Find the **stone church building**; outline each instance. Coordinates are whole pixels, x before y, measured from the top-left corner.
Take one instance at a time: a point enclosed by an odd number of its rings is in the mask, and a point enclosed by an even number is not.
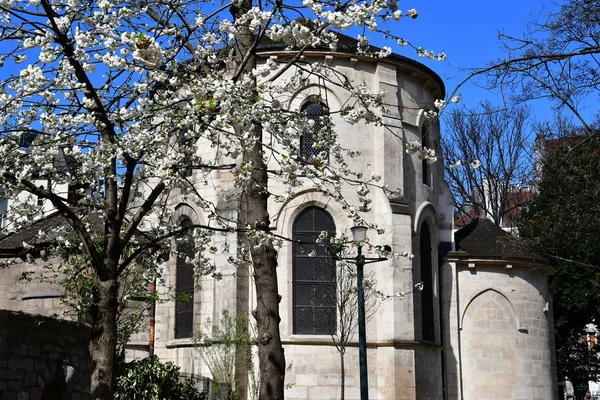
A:
[[[414,258],[402,257],[366,266],[366,273],[372,274],[378,290],[389,296],[401,292],[411,293],[383,301],[367,324],[370,399],[395,400],[557,399],[554,357],[552,307],[546,278],[553,271],[538,255],[510,246],[510,236],[486,220],[477,220],[454,232],[452,197],[444,180],[439,124],[426,119],[425,110],[432,109],[434,100],[446,96],[443,81],[432,70],[415,61],[395,54],[383,59],[356,56],[351,40],[343,39],[336,51],[312,49],[305,52],[302,61],[326,63],[356,82],[364,81],[372,91],[385,90],[383,125],[363,124],[350,125],[337,115],[333,117],[342,142],[348,147],[361,150],[361,156],[347,161],[352,169],[363,170],[365,177],[376,171],[390,188],[401,188],[402,196],[390,199],[382,193],[373,193],[372,209],[367,218],[386,230],[382,235],[369,231],[370,244],[390,244],[394,252],[414,254]],[[327,256],[310,258],[293,245],[284,245],[279,253],[280,329],[288,365],[286,399],[337,399],[340,395],[340,359],[325,322],[336,309],[328,294],[336,280],[336,262]],[[156,306],[154,352],[163,360],[174,360],[188,374],[211,377],[192,340],[203,329],[206,320],[218,321],[223,310],[247,313],[254,308],[254,288],[248,273],[237,269],[226,261],[236,250],[236,234],[217,235],[218,248],[227,243],[232,250],[214,254],[214,262],[223,274],[221,281],[205,276],[194,281],[193,273],[181,258],[173,257],[165,262],[164,285],[157,288],[164,301]],[[285,237],[315,237],[321,232],[348,233],[353,224],[340,204],[308,185],[286,204],[271,202],[269,211],[274,232]],[[36,267],[23,261],[0,274],[0,308],[60,316],[59,288],[20,280],[21,273]],[[317,116],[326,109],[339,110],[348,97],[343,90],[314,81],[302,90],[290,95],[288,107]],[[201,195],[214,199],[220,214],[235,218],[236,204],[225,196],[234,190],[232,174],[214,171],[209,178],[192,176]],[[190,195],[179,195],[172,202],[175,220],[180,224],[209,222]],[[358,339],[353,338],[346,353],[346,399],[359,399]],[[20,231],[0,239],[0,257],[9,258],[22,253],[28,232]],[[406,143],[416,140],[435,150],[439,160],[431,165],[406,152]],[[278,43],[266,43],[259,47],[262,59],[286,59],[290,55]],[[148,355],[149,334],[141,334],[129,343],[129,358]],[[51,215],[33,225],[31,232],[39,231],[37,224],[60,224],[60,218]],[[172,292],[188,294],[193,301],[183,303],[173,300]],[[312,151],[309,136],[301,151]],[[413,286],[423,281],[423,291],[413,291]],[[281,79],[295,73],[291,68]]]

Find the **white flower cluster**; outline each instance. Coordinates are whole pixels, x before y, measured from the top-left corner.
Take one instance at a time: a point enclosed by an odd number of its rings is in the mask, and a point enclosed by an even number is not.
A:
[[[437,161],[437,157],[434,149],[430,149],[423,146],[421,142],[417,141],[411,141],[406,143],[406,152],[411,155],[418,154],[419,159],[424,160],[431,164]]]
[[[212,226],[232,227],[205,193],[217,170],[233,180],[225,199],[239,197],[240,188],[252,187],[262,194],[271,194],[275,201],[286,202],[308,185],[339,203],[349,218],[384,234],[384,229],[365,221],[375,190],[380,190],[381,175],[375,172],[364,178],[352,159],[361,155],[341,144],[335,124],[343,119],[350,123],[381,123],[383,92],[372,92],[366,82],[354,82],[331,66],[303,61],[291,67],[281,59],[260,60],[251,72],[231,61],[240,61],[233,42],[239,39],[241,30],[264,35],[293,49],[314,46],[337,48],[337,35],[327,28],[344,29],[354,26],[377,30],[381,21],[402,19],[403,14],[391,0],[354,1],[342,5],[314,0],[303,1],[313,19],[290,22],[280,7],[253,8],[229,21],[211,7],[177,0],[154,3],[152,11],[164,11],[170,22],[153,20],[142,6],[138,9],[108,0],[87,3],[74,0],[49,2],[55,10],[44,33],[25,17],[31,12],[44,13],[40,0],[31,0],[10,12],[23,17],[13,24],[6,15],[1,21],[6,57],[11,57],[18,66],[5,69],[0,92],[0,123],[7,134],[0,141],[0,157],[12,162],[1,166],[4,172],[17,171],[18,179],[30,179],[39,175],[52,177],[53,184],[79,186],[77,206],[91,210],[103,209],[105,181],[117,181],[117,196],[123,196],[127,167],[136,162],[131,192],[134,199],[125,218],[130,221],[139,204],[159,182],[165,185],[165,193],[175,190],[205,213]],[[301,113],[287,109],[293,95],[320,81],[341,81],[340,90],[348,91],[342,109],[328,109],[319,119],[308,119]],[[202,274],[223,277],[214,264],[214,255],[218,252],[214,237],[195,228],[191,239],[198,252],[184,257]],[[278,184],[261,186],[254,179],[264,169],[242,158],[258,142],[254,133],[258,126],[269,140],[261,143],[263,160],[269,162],[268,173]],[[173,231],[171,214],[158,200],[141,227],[157,237]],[[14,224],[25,223],[43,212],[34,195],[14,210]],[[260,229],[249,229],[252,250],[266,246],[282,246],[280,240]],[[368,37],[359,39],[365,56],[385,57],[391,54],[391,48],[369,51]],[[313,131],[312,152],[308,158],[300,149],[301,136]],[[23,134],[38,133],[33,145],[25,151],[18,146]],[[24,187],[1,179],[0,185],[15,198]],[[82,245],[64,232],[60,234],[60,245],[72,249]],[[250,261],[248,254],[227,255],[237,265]],[[418,145],[419,157],[432,161],[435,153]],[[59,39],[66,35],[74,57],[68,56]],[[133,250],[144,245],[134,237],[130,243]],[[410,10],[403,16],[417,18],[417,10]],[[7,10],[14,2],[3,0]],[[292,68],[275,80],[271,77]],[[68,166],[55,161],[69,159]],[[327,95],[320,98],[326,105]],[[411,257],[408,253],[393,255]]]
[[[154,67],[160,66],[164,58],[163,51],[160,44],[156,42],[155,38],[142,33],[137,34],[123,33],[121,39],[124,44],[132,46],[135,49],[132,54],[134,59],[149,66]]]
[[[421,151],[419,155],[419,159],[423,160],[430,164],[431,164],[437,161],[437,157],[434,149],[431,149],[424,147]]]
[[[266,35],[272,40],[278,42],[282,42],[292,47],[296,47],[301,48],[307,46],[311,46],[315,47],[326,43],[331,50],[335,50],[337,47],[337,35],[327,29],[310,29],[307,25],[303,25],[298,22],[295,22],[290,25],[286,25],[274,24],[266,31]]]
[[[447,57],[445,52],[441,52],[437,54],[436,55],[434,51],[428,51],[421,47],[418,47],[416,51],[417,51],[417,55],[420,57],[426,58],[438,61],[444,61]]]
[[[477,169],[481,167],[481,161],[478,159],[474,159],[470,164],[470,165],[473,169]],[[454,163],[448,166],[449,168],[454,170],[458,168],[462,165],[462,161],[460,160],[456,160]]]
[[[434,106],[438,111],[439,112],[443,111],[446,107],[448,103],[445,100],[437,99],[435,100],[434,101]],[[456,103],[460,102],[461,98],[461,94],[456,96],[452,97],[450,101],[452,103]]]

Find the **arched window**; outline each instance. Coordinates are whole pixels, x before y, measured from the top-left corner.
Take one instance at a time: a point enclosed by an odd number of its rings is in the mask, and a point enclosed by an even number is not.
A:
[[[427,223],[423,222],[420,235],[420,268],[421,280],[424,286],[421,292],[422,340],[434,342],[435,341],[434,318],[434,300],[432,262],[432,250],[430,230]]]
[[[309,161],[320,153],[324,151],[328,153],[328,149],[318,148],[312,147],[316,141],[316,137],[321,130],[323,129],[324,125],[322,118],[327,115],[327,109],[320,101],[313,101],[306,104],[302,107],[302,112],[305,116],[307,120],[312,120],[314,123],[311,130],[303,133],[300,139],[300,152],[303,160]]]
[[[320,207],[309,207],[294,220],[293,231],[293,334],[330,334],[335,332],[336,328],[336,261],[330,255],[325,247],[316,244],[316,240],[322,231],[327,231],[331,237],[335,235],[335,224],[330,214]]]
[[[175,339],[186,338],[193,336],[193,329],[194,281],[194,270],[191,260],[195,258],[195,251],[194,244],[190,230],[179,238],[177,244],[176,286],[175,328]],[[184,220],[181,224],[182,228],[192,226],[190,220]]]

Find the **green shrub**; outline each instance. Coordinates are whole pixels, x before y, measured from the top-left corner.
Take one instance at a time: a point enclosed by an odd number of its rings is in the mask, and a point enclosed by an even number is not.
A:
[[[164,363],[159,361],[158,357],[154,356],[152,357],[121,364],[117,377],[115,398],[122,400],[206,400],[207,396],[205,392],[201,392],[195,387],[193,378],[182,379],[180,372],[180,367],[171,362]]]

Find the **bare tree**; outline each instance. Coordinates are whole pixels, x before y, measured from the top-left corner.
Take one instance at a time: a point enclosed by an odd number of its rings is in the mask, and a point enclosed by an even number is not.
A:
[[[342,261],[338,263],[338,272],[336,280],[336,298],[337,324],[330,324],[337,327],[336,331],[331,333],[331,337],[340,356],[340,378],[341,392],[340,399],[344,400],[345,396],[345,354],[349,343],[355,336],[357,330],[358,318],[358,293],[356,268],[355,264]],[[375,283],[371,274],[366,276],[363,282],[365,290],[365,312],[366,320],[369,321],[377,311],[381,298],[375,288]]]
[[[506,109],[494,107],[490,102],[482,102],[477,109],[454,109],[448,117],[442,140],[442,150],[446,161],[445,170],[446,179],[453,194],[458,216],[466,223],[475,218],[485,216],[499,225],[514,225],[514,218],[520,208],[530,200],[528,193],[525,189],[533,179],[533,153],[528,121],[530,110],[523,106]]]
[[[482,76],[487,77],[487,87],[501,90],[503,97],[506,101],[519,103],[537,99],[548,99],[553,101],[557,110],[565,109],[570,111],[590,134],[594,129],[585,114],[584,103],[590,96],[597,96],[600,88],[600,59],[600,2],[590,0],[564,0],[545,3],[543,10],[536,19],[530,22],[526,33],[519,37],[500,33],[499,40],[508,57],[492,61],[487,67],[471,69],[471,74],[455,89],[455,94],[464,83]]]

